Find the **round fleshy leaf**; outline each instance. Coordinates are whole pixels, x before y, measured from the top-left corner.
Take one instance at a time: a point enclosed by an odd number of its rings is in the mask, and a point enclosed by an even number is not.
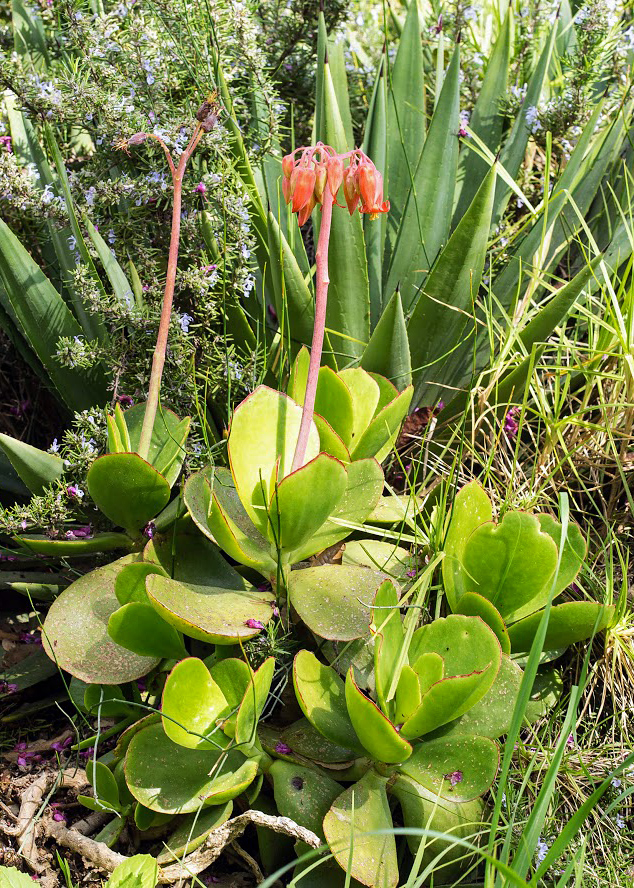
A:
[[[342,557],[342,564],[363,566],[386,573],[399,581],[407,581],[407,573],[413,566],[413,558],[408,550],[395,544],[369,538],[371,539],[354,540],[347,542]]]
[[[412,748],[409,742],[403,738],[374,702],[363,694],[356,685],[351,668],[347,675],[345,685],[345,696],[349,716],[356,733],[368,754],[376,761],[393,764],[405,761],[412,754]]]
[[[469,616],[478,616],[492,629],[498,639],[503,653],[510,654],[511,649],[509,636],[505,623],[496,607],[487,599],[475,592],[466,592],[460,599],[453,613]]]
[[[347,465],[351,460],[350,453],[342,440],[323,417],[314,412],[313,420],[318,430],[320,439],[320,452],[329,454]]]
[[[217,721],[228,709],[227,701],[217,683],[213,680],[207,667],[200,659],[189,657],[176,665],[167,677],[164,687],[161,706],[163,729],[169,738],[180,745],[192,749],[217,749],[218,745],[224,745],[224,739],[221,731],[216,726]]]
[[[326,765],[348,763],[355,757],[355,751],[336,744],[326,738],[309,723],[308,719],[302,718],[283,730],[278,739],[285,746],[291,749],[292,753],[309,759],[314,762]]]
[[[134,735],[149,726],[159,724],[161,720],[161,716],[159,712],[154,712],[142,718],[124,730],[119,737],[117,743],[113,752],[114,758],[117,762],[123,762],[130,743]]]
[[[452,615],[436,620],[416,630],[413,635],[409,651],[410,665],[414,664],[422,653],[433,652],[442,657],[444,664],[444,677],[464,675],[483,670],[490,664],[494,666],[489,685],[493,683],[501,657],[500,645],[494,633],[480,618],[461,615]]]
[[[323,839],[324,838],[322,826],[323,820],[335,800],[342,792],[341,785],[324,775],[296,764],[276,759],[268,772],[273,780],[275,802],[280,815],[286,817],[314,832]]]
[[[217,753],[211,751],[191,750],[176,744],[166,736],[161,725],[157,724],[143,729],[133,736],[129,745],[125,763],[125,776],[131,793],[140,803],[154,811],[172,814],[190,813],[199,809],[201,805],[223,805],[244,791],[256,777],[258,766],[256,761],[245,760],[242,754],[235,750]]]
[[[178,478],[186,453],[185,445],[189,432],[191,421],[189,416],[181,420],[172,410],[161,407],[156,416],[150,442],[148,461],[166,478],[171,488]],[[138,452],[146,404],[137,404],[123,413],[123,417],[128,430],[131,450]]]
[[[166,621],[188,636],[217,644],[232,644],[254,637],[265,623],[271,619],[273,596],[270,592],[258,590],[254,588],[245,590],[242,582],[233,589],[224,586],[196,585],[157,575],[150,575],[147,580],[147,589],[150,603]]]
[[[458,601],[467,590],[467,579],[463,565],[464,551],[470,537],[477,527],[492,520],[492,507],[491,502],[482,486],[474,480],[461,489],[455,497],[445,540],[445,557],[442,562],[442,570],[444,589],[448,603],[452,611],[456,609]]]
[[[614,617],[614,607],[588,601],[564,602],[551,608],[543,649],[547,651],[565,648],[574,643],[588,639],[593,633],[599,632],[611,625]],[[517,653],[529,651],[543,615],[542,610],[509,626],[509,634],[513,653]]]
[[[251,669],[245,661],[234,658],[225,658],[214,663],[209,670],[214,682],[218,685],[226,700],[228,709],[236,712],[242,701],[246,690],[251,680]]]
[[[117,609],[110,617],[108,623],[108,634],[118,645],[142,656],[177,659],[188,655],[181,635],[175,628],[164,620],[150,604],[134,601]]]
[[[443,839],[424,837],[425,849],[422,856],[421,867],[426,867],[435,862],[434,871],[444,884],[454,884],[473,862],[473,858],[465,855],[467,851],[464,846],[452,844],[452,837],[465,840],[476,845],[486,831],[485,804],[480,798],[464,804],[440,797],[404,775],[399,775],[391,788],[391,792],[401,804],[404,826],[415,829],[429,828],[444,834]],[[406,836],[411,854],[416,854],[422,838],[414,834]],[[441,860],[434,862],[440,854]]]
[[[376,695],[383,712],[391,716],[387,700],[392,682],[398,678],[396,674],[400,661],[400,656],[404,641],[404,633],[400,610],[398,593],[391,580],[386,580],[379,587],[375,595],[372,612],[372,623],[375,636],[374,656]]]
[[[137,827],[140,831],[145,831],[154,827],[162,826],[173,819],[175,815],[155,812],[149,809],[137,802],[135,806],[134,815],[134,820]]]
[[[222,825],[230,818],[233,808],[233,802],[229,801],[223,806],[214,806],[187,815],[178,821],[178,826],[165,841],[167,848],[157,856],[157,863],[162,866],[172,863],[199,848],[211,831]]]
[[[399,771],[415,780],[433,793],[457,802],[471,801],[483,795],[491,786],[495,778],[499,764],[499,748],[493,739],[476,736],[464,736],[454,737],[454,735],[421,742],[415,745],[413,753],[409,759],[399,766]]]
[[[312,652],[300,651],[295,657],[293,671],[294,686],[298,702],[308,721],[327,739],[340,746],[363,754],[364,750],[356,734],[349,716],[345,696],[345,685],[335,670],[320,663]]]
[[[258,722],[269,694],[275,668],[275,657],[269,657],[250,677],[249,683],[246,688],[237,714],[235,732],[236,743],[251,745],[255,741]]]
[[[267,509],[273,492],[272,481],[274,474],[278,482],[291,472],[292,464],[302,416],[302,409],[283,393],[264,386],[260,386],[234,410],[228,441],[228,452],[232,473],[241,502],[252,521],[261,533],[266,534],[268,522]],[[308,462],[319,454],[319,434],[315,425],[311,423],[305,458]]]
[[[465,580],[466,591],[475,591],[493,603],[507,623],[512,622],[516,613],[544,590],[548,593],[558,558],[557,546],[549,535],[541,531],[538,517],[524,512],[508,512],[499,524],[490,522],[476,528],[467,541],[463,554],[463,563],[467,576]]]
[[[320,453],[317,457],[282,479],[273,492],[269,506],[269,524],[267,529],[269,539],[276,547],[284,552],[291,552],[306,543],[326,521],[333,512],[341,499],[347,487],[347,473],[342,463],[325,453]]]
[[[414,391],[413,386],[409,387],[395,397],[393,401],[377,412],[351,451],[352,459],[359,459],[369,457],[376,457],[380,463],[388,454],[396,438],[402,422],[408,411]]]
[[[288,584],[291,603],[304,623],[318,636],[330,640],[349,641],[368,634],[371,617],[371,606],[378,588],[385,577],[381,574],[364,567],[350,566],[324,565],[301,570],[291,571]]]
[[[523,674],[519,666],[507,656],[503,654],[495,681],[487,693],[467,712],[437,732],[442,733],[477,735],[492,738],[497,738],[508,732],[519,692]]]
[[[92,810],[106,810],[119,811],[121,807],[120,803],[118,786],[112,771],[104,764],[98,761],[96,762],[89,760],[86,765],[86,776],[93,790],[96,807]]]
[[[123,605],[134,602],[148,603],[145,579],[150,574],[156,573],[167,576],[166,571],[158,564],[143,562],[136,562],[123,568],[117,576],[115,583],[115,593],[119,603]]]
[[[465,675],[447,677],[433,684],[422,697],[420,705],[404,723],[401,730],[402,736],[412,740],[429,733],[458,717],[468,710],[484,695],[491,684],[490,675],[493,670],[490,663],[484,670]]]
[[[83,576],[62,592],[49,609],[43,628],[43,642],[46,652],[60,667],[79,679],[88,683],[118,684],[134,680],[148,673],[159,661],[158,657],[140,656],[116,644],[110,637],[107,629],[110,615],[120,607],[114,589],[117,574],[127,564],[134,560],[134,556],[126,556],[119,560]]]
[[[561,674],[558,669],[551,669],[544,672],[538,672],[535,678],[531,695],[524,712],[525,719],[531,724],[548,715],[558,703],[562,695],[564,686]]]
[[[404,723],[416,710],[421,703],[422,695],[418,675],[408,664],[404,664],[402,668],[398,684],[396,689],[395,702],[394,723],[398,725]]]
[[[131,532],[138,532],[168,504],[170,497],[170,486],[165,478],[154,468],[136,453],[115,453],[101,456],[94,462],[89,470],[86,481],[91,496],[98,508],[115,524]]]
[[[189,477],[184,488],[184,500],[191,518],[204,535],[216,543],[225,552],[240,563],[261,571],[276,571],[276,563],[270,556],[270,544],[255,526],[246,512],[239,498],[229,471],[219,467],[210,466]]]
[[[361,525],[378,502],[384,485],[384,477],[380,464],[374,459],[352,461],[346,468],[347,474],[347,485],[346,490],[329,519],[315,533],[311,539],[292,553],[292,561],[298,562],[318,553],[344,539],[353,532],[353,528],[337,523],[338,521],[348,522],[352,525]]]
[[[318,414],[324,418],[347,447],[351,444],[353,430],[353,406],[352,397],[346,384],[340,376],[327,366],[322,366],[319,371],[314,410]],[[303,397],[299,403],[303,404]]]
[[[14,538],[31,553],[46,555],[57,557],[64,557],[85,556],[89,554],[119,550],[129,550],[135,547],[134,541],[124,533],[99,533],[87,539],[52,539],[42,535],[18,536]]]
[[[338,376],[345,384],[349,391],[352,399],[352,436],[347,445],[352,453],[372,420],[378,407],[381,391],[379,386],[372,376],[360,367],[339,370]]]
[[[390,527],[414,521],[422,509],[423,503],[421,498],[408,495],[401,495],[392,494],[380,497],[372,511],[367,517],[367,523],[370,524]]]
[[[100,718],[119,717],[130,715],[131,711],[136,712],[126,699],[120,687],[91,684],[85,687],[82,709],[94,716],[99,715]]]
[[[419,690],[421,698],[430,688],[444,677],[445,664],[443,658],[438,654],[434,652],[423,652],[413,664],[412,668],[417,678]]]
[[[341,867],[365,885],[386,888],[396,888],[398,881],[398,867],[395,836],[387,831],[392,829],[393,823],[386,791],[387,780],[370,769],[358,782],[347,789],[335,800],[323,821],[323,830],[333,855]]]

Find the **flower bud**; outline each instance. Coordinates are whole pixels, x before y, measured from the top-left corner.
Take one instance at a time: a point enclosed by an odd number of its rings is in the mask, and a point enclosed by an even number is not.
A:
[[[335,198],[343,180],[344,170],[343,162],[340,156],[336,156],[328,160],[328,186],[333,197]]]
[[[138,132],[130,137],[127,141],[127,147],[135,147],[141,145],[147,138],[146,133],[142,132]]]
[[[294,159],[292,154],[288,154],[283,157],[282,162],[282,168],[283,174],[286,178],[290,178],[294,168]]]
[[[327,171],[325,165],[319,165],[316,170],[314,193],[317,202],[321,203],[322,201],[327,179]]]
[[[353,214],[359,201],[359,194],[356,177],[356,170],[349,168],[343,172],[343,185],[344,195],[350,215]]]
[[[314,170],[309,168],[296,168],[291,178],[292,196],[292,212],[298,212],[312,199],[315,186],[316,175]]]
[[[373,163],[365,161],[359,165],[358,174],[358,186],[362,201],[361,213],[369,213],[371,219],[376,218],[378,214],[387,212],[389,209],[389,201],[383,201],[383,181],[381,173],[377,170]]]
[[[317,202],[313,193],[308,201],[298,213],[298,222],[300,226],[303,226],[310,216]]]
[[[282,180],[282,190],[285,201],[288,206],[292,195],[292,189],[291,178],[284,176]]]

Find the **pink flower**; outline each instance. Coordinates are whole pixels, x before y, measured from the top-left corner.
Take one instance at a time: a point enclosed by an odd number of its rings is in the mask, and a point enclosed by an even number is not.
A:
[[[260,630],[266,628],[262,621],[250,618],[244,622],[246,626],[251,629],[256,629]]]
[[[448,780],[450,783],[452,789],[459,783],[463,780],[463,772],[459,770],[444,775],[444,779]]]
[[[201,194],[205,194],[207,189],[206,188],[205,184],[203,182],[199,182],[194,188],[194,192]]]
[[[275,746],[274,749],[275,752],[280,755],[289,755],[292,753],[292,749],[286,744],[280,741],[278,741]]]

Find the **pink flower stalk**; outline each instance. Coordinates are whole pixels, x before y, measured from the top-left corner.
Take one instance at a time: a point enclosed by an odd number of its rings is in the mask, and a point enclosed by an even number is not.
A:
[[[329,279],[328,254],[333,204],[337,203],[337,195],[342,186],[347,207],[351,215],[359,205],[359,212],[369,214],[371,219],[389,211],[389,201],[383,200],[383,178],[370,158],[360,149],[339,154],[330,146],[319,141],[315,146],[299,148],[284,157],[282,163],[283,176],[282,189],[286,202],[298,216],[300,226],[306,222],[317,205],[321,205],[322,214],[316,254],[316,296],[315,315],[308,376],[301,423],[292,466],[293,471],[303,466],[314,409],[317,384],[323,347]]]

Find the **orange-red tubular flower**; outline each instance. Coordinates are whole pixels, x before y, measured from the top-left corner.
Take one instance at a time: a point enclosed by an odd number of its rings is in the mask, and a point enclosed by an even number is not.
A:
[[[282,190],[285,201],[288,206],[292,196],[291,179],[292,178],[284,176],[282,179]]]
[[[344,172],[343,160],[338,155],[329,159],[327,165],[328,186],[333,197],[335,199],[343,180]]]
[[[327,171],[325,165],[320,164],[316,168],[316,173],[314,193],[317,202],[321,203],[323,199],[323,195],[327,180]]]
[[[315,185],[316,177],[314,169],[306,168],[296,168],[293,172],[291,179],[292,203],[292,212],[299,212],[310,201],[313,196]]]
[[[358,174],[358,187],[362,200],[361,213],[369,213],[371,219],[377,218],[378,214],[388,212],[390,206],[389,201],[383,201],[383,180],[381,174],[372,163],[363,162],[359,165]]]
[[[287,154],[289,155],[284,156],[282,162],[282,167],[283,173],[286,178],[290,178],[294,168],[294,159],[292,154]]]
[[[350,215],[353,214],[359,202],[359,192],[356,177],[356,171],[351,168],[347,168],[343,174],[343,189],[346,202]]]
[[[304,225],[310,216],[313,210],[317,203],[314,193],[309,200],[299,212],[298,215],[298,223],[300,227]]]

